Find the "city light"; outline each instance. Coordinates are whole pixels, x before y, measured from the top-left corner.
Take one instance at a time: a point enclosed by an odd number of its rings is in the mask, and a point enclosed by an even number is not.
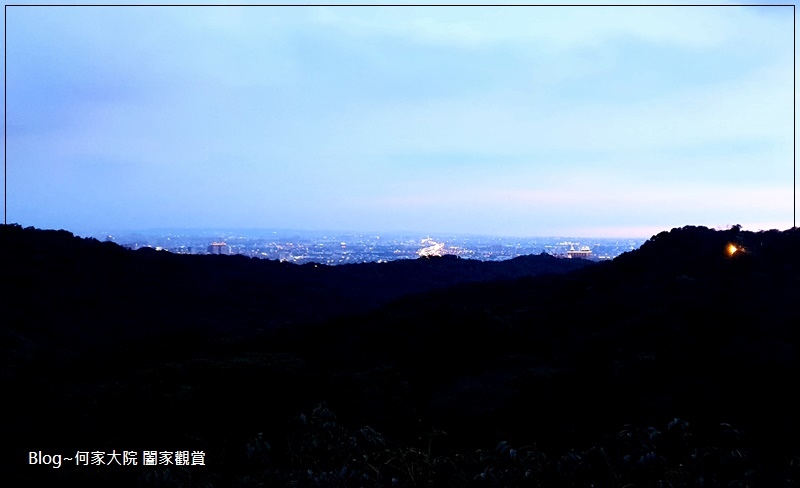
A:
[[[615,238],[577,238],[549,237],[525,238],[467,235],[427,236],[401,233],[381,236],[343,232],[334,236],[308,231],[289,231],[280,234],[269,230],[257,230],[238,237],[218,238],[223,233],[199,231],[179,236],[172,232],[133,232],[114,235],[112,241],[132,250],[148,247],[179,254],[208,254],[237,255],[300,264],[313,263],[330,265],[367,262],[386,262],[406,259],[429,258],[448,255],[485,261],[500,261],[528,255],[547,254],[557,258],[583,258],[593,260],[611,259],[623,253],[637,248],[643,240],[622,240]],[[105,232],[101,238],[111,240]],[[737,251],[744,251],[740,246]]]

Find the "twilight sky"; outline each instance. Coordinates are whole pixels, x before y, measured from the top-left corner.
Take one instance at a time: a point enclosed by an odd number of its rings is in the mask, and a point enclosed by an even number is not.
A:
[[[7,222],[90,234],[112,229],[187,228],[275,228],[547,236],[551,235],[645,237],[677,226],[742,224],[747,231],[793,226],[793,8],[785,7],[372,7],[7,7]]]

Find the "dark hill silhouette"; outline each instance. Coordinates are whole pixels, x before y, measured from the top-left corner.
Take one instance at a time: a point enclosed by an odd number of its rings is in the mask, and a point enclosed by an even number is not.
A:
[[[603,452],[590,478],[604,486],[653,485],[669,472],[687,476],[683,467],[697,462],[697,475],[679,486],[725,486],[738,480],[753,486],[777,486],[788,478],[791,458],[800,454],[798,403],[793,386],[800,372],[797,256],[798,230],[758,232],[685,227],[656,235],[637,250],[597,265],[538,256],[498,263],[479,263],[449,258],[327,268],[215,256],[177,256],[151,251],[129,252],[109,244],[79,239],[66,233],[5,226],[2,234],[4,278],[14,285],[4,297],[3,349],[7,367],[3,381],[15,423],[2,426],[7,448],[0,456],[6,463],[22,450],[90,443],[92,449],[178,444],[203,448],[215,459],[213,486],[235,486],[248,476],[252,483],[294,479],[289,473],[318,469],[324,453],[341,452],[345,463],[355,448],[338,424],[373,427],[402,445],[412,445],[433,428],[448,432],[439,448],[463,457],[481,447],[528,444],[557,453],[586,451],[585,462]],[[682,433],[687,419],[697,442],[712,442],[708,450],[692,451],[686,434],[655,453],[653,425]],[[645,436],[634,461],[625,460],[619,439],[592,451],[599,439],[614,432]],[[551,462],[554,479],[543,486],[566,486],[563,476],[579,475],[583,460]],[[297,417],[323,400],[339,416],[336,423],[323,407],[313,416]],[[268,441],[274,448],[256,462],[250,449]],[[561,264],[582,267],[567,273],[554,273]],[[11,479],[31,480],[24,468]],[[741,250],[729,255],[729,243]]]
[[[330,368],[337,363],[345,370],[377,364],[401,370],[429,395],[431,410],[441,409],[441,418],[463,416],[464,425],[486,420],[507,435],[523,430],[517,419],[501,430],[509,420],[508,409],[555,416],[569,412],[576,424],[602,425],[604,419],[622,422],[690,412],[698,417],[722,417],[743,422],[768,423],[761,415],[786,422],[797,403],[790,391],[773,385],[789,383],[798,369],[799,332],[797,254],[797,231],[749,233],[736,229],[720,232],[700,227],[687,227],[656,235],[643,246],[612,261],[568,274],[458,287],[405,299],[358,320],[339,321],[333,326],[294,329],[287,344],[303,344],[295,353]],[[612,412],[593,408],[583,412],[587,403],[603,400],[616,402]],[[730,256],[725,252],[730,242],[745,250]],[[760,407],[741,400],[743,396],[763,399]],[[546,426],[531,423],[532,433]]]
[[[8,344],[5,371],[15,368],[14,362],[36,353],[40,358],[92,348],[103,348],[120,341],[146,341],[153,337],[172,336],[178,341],[241,340],[278,326],[327,320],[333,317],[367,311],[405,295],[430,291],[462,283],[508,279],[531,275],[561,273],[593,264],[583,260],[565,260],[546,255],[521,257],[503,262],[484,262],[448,257],[337,266],[309,264],[301,265],[237,256],[177,255],[146,248],[131,252],[113,243],[77,237],[67,231],[50,231],[11,225],[0,226],[0,260],[5,282],[11,285],[4,298],[8,326],[3,329]]]

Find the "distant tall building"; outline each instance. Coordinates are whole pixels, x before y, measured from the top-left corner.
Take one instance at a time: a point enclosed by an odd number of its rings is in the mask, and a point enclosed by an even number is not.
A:
[[[227,244],[224,242],[212,242],[207,249],[208,254],[229,254]]]
[[[567,257],[570,258],[592,259],[592,253],[591,249],[587,246],[583,246],[580,250],[575,250],[573,245],[571,246],[569,251],[567,251]]]

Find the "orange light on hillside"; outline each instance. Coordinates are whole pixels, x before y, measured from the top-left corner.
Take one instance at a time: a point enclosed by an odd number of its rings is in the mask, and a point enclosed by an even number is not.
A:
[[[734,244],[730,243],[729,243],[727,248],[727,252],[729,256],[733,256],[739,250]]]

